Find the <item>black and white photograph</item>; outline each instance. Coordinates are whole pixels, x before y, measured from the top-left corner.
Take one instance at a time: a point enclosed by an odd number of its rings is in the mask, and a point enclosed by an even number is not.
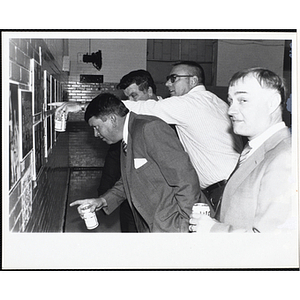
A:
[[[113,298],[182,299],[186,297],[216,299],[268,299],[297,298],[299,294],[299,142],[298,138],[299,68],[299,15],[295,0],[275,4],[268,1],[161,2],[95,2],[75,3],[54,1],[45,5],[29,0],[20,4],[18,0],[3,7],[1,16],[2,138],[2,181],[1,290],[4,298],[15,299],[82,299],[88,297]],[[26,145],[29,154],[23,157],[21,91],[32,93],[32,117],[33,145]]]
[[[34,152],[33,179],[35,181],[39,175],[43,165],[44,155],[44,137],[43,124],[44,123],[40,122],[35,125],[34,126]]]
[[[62,286],[68,293],[75,292],[73,300],[87,296],[88,287],[94,293],[107,289],[106,282],[110,281],[109,291],[119,284],[121,294],[128,286],[125,277],[134,282],[146,281],[154,287],[149,293],[158,299],[162,298],[158,287],[174,289],[163,298],[184,298],[196,287],[198,297],[221,298],[223,291],[230,290],[231,299],[239,299],[247,293],[236,288],[251,284],[248,295],[255,296],[257,286],[264,285],[268,290],[259,296],[267,298],[275,295],[293,297],[291,290],[275,293],[273,272],[258,274],[262,271],[279,271],[280,276],[289,278],[299,270],[298,133],[298,33],[296,29],[261,30],[98,30],[11,30],[2,32],[2,96],[7,100],[2,103],[3,150],[2,155],[2,270],[16,271],[26,275],[32,284],[37,279],[45,282],[40,287],[49,285]],[[51,280],[39,274],[41,270],[49,271]],[[6,272],[12,282],[14,272]],[[33,100],[26,103],[23,94]],[[250,271],[250,280],[242,276]],[[21,104],[28,103],[27,112]],[[151,281],[142,276],[150,274]]]
[[[33,97],[33,101],[34,115],[39,114],[42,112],[43,106],[43,83],[44,85],[43,78],[43,73],[41,67],[41,65],[33,59],[31,59],[31,65],[32,63],[31,70],[32,74],[31,75],[32,85]]]
[[[20,131],[19,111],[18,98],[18,85],[11,83],[9,85],[9,143],[9,189],[11,189],[14,185],[20,178]]]
[[[181,240],[193,249],[188,257],[193,257],[197,242],[207,240],[207,247],[216,240],[227,243],[239,236],[239,243],[247,239],[260,244],[261,235],[272,239],[275,233],[284,239],[282,252],[288,247],[291,255],[285,259],[249,261],[232,263],[233,257],[220,262],[207,260],[203,263],[203,258],[174,260],[183,249],[162,263],[159,257],[142,262],[132,256],[126,263],[111,255],[102,268],[150,268],[154,267],[193,268],[262,267],[293,267],[297,265],[298,202],[296,142],[297,131],[296,72],[296,31],[287,31],[234,34],[227,32],[140,32],[130,33],[114,31],[83,32],[7,32],[4,40],[10,64],[7,71],[7,85],[21,87],[23,158],[33,147],[33,129],[35,133],[35,159],[22,165],[22,175],[28,174],[27,168],[40,172],[33,185],[29,204],[11,206],[10,201],[15,202],[17,192],[9,190],[4,204],[6,236],[16,238],[18,232],[29,233],[28,241],[36,238],[36,233],[43,233],[42,240],[49,233],[61,233],[50,237],[60,243],[63,235],[73,243],[70,232],[92,244],[102,242],[112,246],[127,238],[134,243],[170,242],[169,246]],[[33,127],[31,92],[34,92],[34,113],[45,107],[40,120],[45,127]],[[23,261],[27,268],[64,268],[64,265],[51,265],[51,261],[39,262]],[[75,268],[97,268],[87,260],[67,262]],[[29,63],[38,53],[41,57],[41,64]],[[21,213],[24,220],[21,226],[16,226],[17,216]],[[18,198],[21,202],[25,191],[21,188]],[[41,157],[44,142],[46,161]],[[37,75],[30,81],[30,71]]]
[[[33,128],[32,97],[32,92],[24,90],[19,90],[20,106],[21,118],[20,116],[21,122],[21,137],[22,153],[22,158],[25,158],[29,152],[33,149]]]

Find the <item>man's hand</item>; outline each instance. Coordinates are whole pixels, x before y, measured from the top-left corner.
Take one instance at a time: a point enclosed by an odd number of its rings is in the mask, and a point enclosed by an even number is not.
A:
[[[74,102],[65,102],[57,108],[56,109],[55,114],[56,118],[57,116],[61,116],[64,113],[68,114],[70,112],[77,112],[81,111],[81,104],[73,101]]]
[[[192,232],[203,233],[209,233],[213,225],[217,223],[217,221],[208,216],[203,214],[193,213],[192,213],[190,217],[190,219],[189,224],[190,222],[189,230]]]
[[[79,205],[77,209],[80,216],[82,216],[83,215],[82,208],[83,207],[88,204],[92,205],[90,211],[92,212],[97,211],[106,206],[107,206],[107,203],[105,199],[103,198],[91,198],[89,199],[77,200],[69,204],[72,206]]]

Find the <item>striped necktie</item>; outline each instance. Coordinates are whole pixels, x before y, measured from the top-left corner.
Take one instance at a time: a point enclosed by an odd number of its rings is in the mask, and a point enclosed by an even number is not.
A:
[[[122,141],[122,148],[125,155],[127,154],[127,144],[123,139]]]
[[[248,142],[246,146],[243,150],[240,156],[238,164],[239,167],[243,164],[246,159],[247,159],[248,155],[252,148],[251,147]]]

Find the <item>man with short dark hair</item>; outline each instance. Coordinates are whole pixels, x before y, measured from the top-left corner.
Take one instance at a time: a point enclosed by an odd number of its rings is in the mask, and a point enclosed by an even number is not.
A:
[[[138,232],[188,232],[188,223],[193,204],[205,197],[201,192],[197,175],[187,154],[184,150],[175,133],[168,124],[156,117],[139,115],[128,111],[125,105],[115,96],[111,94],[99,94],[88,106],[85,113],[85,119],[94,130],[95,137],[99,137],[108,144],[114,144],[122,139],[121,164],[121,178],[110,190],[100,197],[74,201],[70,206],[79,205],[78,210],[82,215],[81,208],[83,204],[92,204],[93,208],[97,210],[102,209],[109,214],[121,204],[127,198],[133,213]]]
[[[122,77],[117,87],[118,89],[122,89],[126,97],[132,101],[153,99],[154,100],[158,100],[162,99],[161,97],[156,95],[156,87],[153,79],[151,75],[147,70],[139,69],[130,72]],[[114,185],[121,176],[120,165],[120,142],[110,145],[106,156],[98,189],[98,196],[103,194]],[[120,224],[122,232],[137,232],[131,209],[130,208],[127,201],[124,201],[120,207]],[[88,103],[82,103],[72,101],[74,102],[65,102],[62,106],[57,109],[56,113],[60,113],[61,111],[72,112],[77,112],[83,110],[87,107]]]
[[[153,79],[151,75],[148,71],[141,69],[135,70],[130,72],[122,77],[119,84],[117,86],[118,89],[122,89],[128,100],[136,101],[141,100],[146,100],[151,99],[158,100],[162,98],[156,96],[156,86]]]
[[[289,130],[282,120],[282,111],[285,106],[285,89],[282,79],[271,71],[261,68],[254,68],[236,73],[230,80],[228,94],[229,108],[228,113],[232,121],[234,132],[248,138],[248,143],[241,155],[238,166],[230,178],[225,188],[222,201],[219,221],[203,215],[193,214],[190,221],[190,230],[202,233],[209,232],[274,232],[297,228],[296,211],[297,196],[296,191],[293,187],[295,180],[292,173],[291,138]]]
[[[148,71],[141,69],[130,72],[122,77],[117,87],[118,89],[122,89],[126,97],[132,101],[153,99],[157,100],[162,98],[156,95],[156,87],[153,79],[151,75]],[[106,156],[99,187],[98,188],[98,196],[102,195],[108,190],[113,187],[115,183],[121,178],[120,161],[120,142],[110,145]],[[127,200],[120,205],[120,222],[121,232],[137,232],[131,209],[130,208]]]

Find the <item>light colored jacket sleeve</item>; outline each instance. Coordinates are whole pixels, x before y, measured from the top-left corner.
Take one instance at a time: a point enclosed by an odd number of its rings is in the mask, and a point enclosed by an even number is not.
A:
[[[278,154],[265,164],[265,169],[258,176],[257,180],[260,180],[259,190],[257,194],[257,199],[253,199],[253,202],[256,207],[254,220],[252,228],[244,229],[236,229],[229,224],[217,223],[212,227],[211,232],[281,232],[283,231],[297,228],[297,219],[295,215],[296,210],[296,190],[293,190],[293,180],[291,153],[287,151]],[[241,184],[240,188],[242,191],[243,187]],[[247,186],[250,186],[250,181]]]

